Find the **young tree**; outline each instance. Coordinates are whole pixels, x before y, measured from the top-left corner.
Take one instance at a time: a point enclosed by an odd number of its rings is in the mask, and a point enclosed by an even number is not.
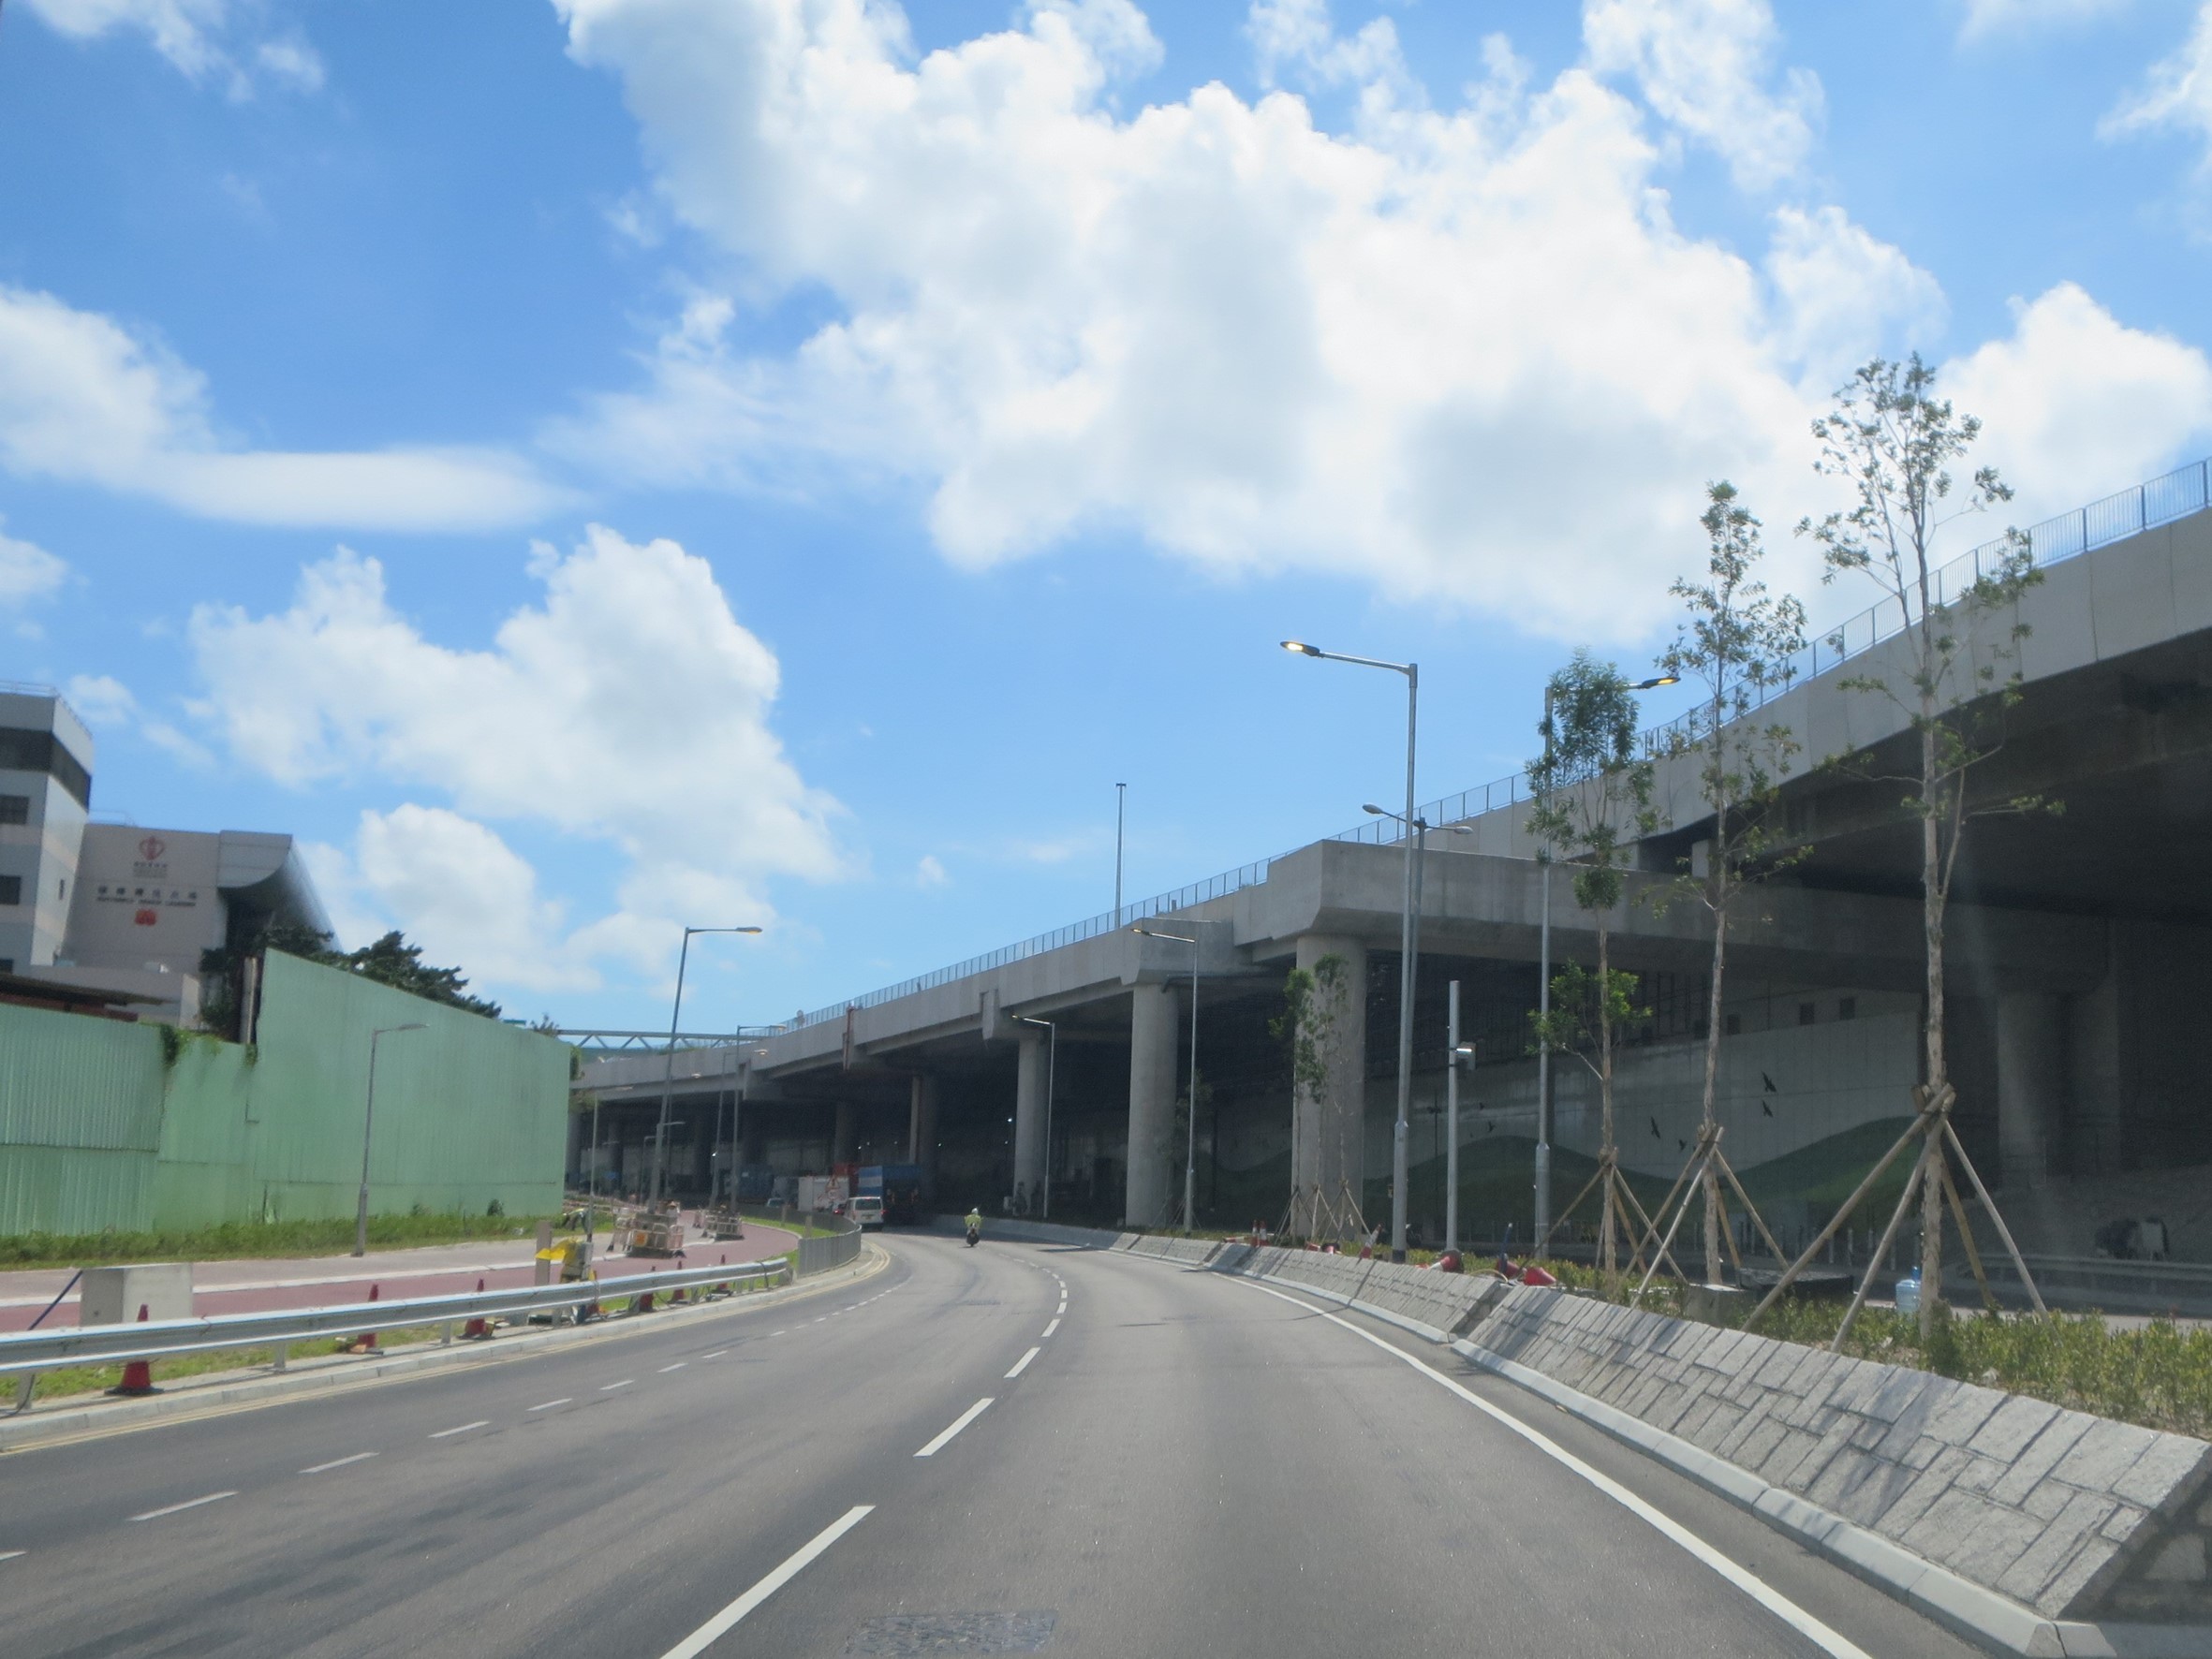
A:
[[[1323,954],[1310,968],[1292,968],[1285,977],[1283,1011],[1269,1020],[1269,1035],[1288,1048],[1293,1090],[1290,1173],[1290,1197],[1282,1230],[1294,1237],[1321,1237],[1328,1207],[1319,1176],[1325,1160],[1319,1146],[1303,1144],[1298,1128],[1302,1115],[1319,1121],[1335,1116],[1330,1109],[1340,1024],[1349,993],[1348,962],[1340,954]],[[1344,1167],[1349,1149],[1339,1145],[1334,1166]],[[1316,1173],[1309,1189],[1301,1173],[1309,1163]]]
[[[1598,961],[1594,978],[1581,979],[1572,972],[1555,977],[1555,1009],[1535,1019],[1537,1041],[1557,1052],[1578,1050],[1585,1037],[1596,1051],[1591,1065],[1600,1084],[1601,1146],[1596,1182],[1602,1188],[1599,1270],[1609,1284],[1615,1278],[1615,1221],[1621,1208],[1613,1092],[1615,1052],[1635,991],[1634,975],[1615,972],[1610,966],[1609,918],[1623,898],[1624,841],[1657,829],[1651,761],[1637,757],[1633,688],[1617,668],[1581,652],[1547,683],[1542,754],[1526,768],[1535,806],[1529,822],[1537,834],[1563,859],[1577,864],[1573,886],[1577,904],[1591,915]]]
[[[1846,688],[1883,697],[1898,709],[1910,736],[1914,765],[1902,777],[1901,809],[1918,823],[1924,946],[1924,1077],[1915,1128],[1891,1151],[1893,1158],[1916,1133],[1923,1145],[1905,1194],[1922,1198],[1923,1339],[1931,1336],[1941,1288],[1943,1205],[1947,1196],[1964,1222],[1947,1164],[1947,1145],[1981,1187],[1949,1119],[1954,1097],[1945,1044],[1945,912],[1968,819],[1969,773],[2001,745],[2003,714],[2018,699],[2017,647],[2028,629],[2017,620],[2016,602],[2040,578],[2026,534],[2012,528],[1954,591],[1946,593],[1935,546],[1941,531],[1958,518],[1983,513],[2013,497],[1994,468],[1982,466],[1954,499],[1953,472],[1981,435],[1981,423],[1935,395],[1936,374],[1916,354],[1903,364],[1875,359],[1837,391],[1834,411],[1812,425],[1821,447],[1818,471],[1849,481],[1856,505],[1797,527],[1821,548],[1826,582],[1847,573],[1868,577],[1906,624],[1894,646],[1896,675],[1862,674],[1839,682]],[[1983,809],[2005,812],[2035,811],[2045,803],[2024,797]]]
[[[1759,520],[1743,506],[1733,486],[1725,480],[1711,485],[1702,523],[1709,539],[1707,579],[1703,584],[1677,578],[1670,590],[1689,614],[1658,665],[1668,676],[1703,682],[1708,695],[1689,714],[1671,752],[1698,756],[1700,791],[1714,814],[1703,872],[1690,871],[1680,884],[1711,912],[1714,929],[1697,1164],[1703,1206],[1703,1266],[1707,1283],[1718,1282],[1722,1208],[1718,1149],[1717,1088],[1730,913],[1747,884],[1792,859],[1777,849],[1772,816],[1777,791],[1801,746],[1787,727],[1755,724],[1752,716],[1768,693],[1789,683],[1792,657],[1805,644],[1805,609],[1793,596],[1771,595],[1753,572],[1764,554]]]

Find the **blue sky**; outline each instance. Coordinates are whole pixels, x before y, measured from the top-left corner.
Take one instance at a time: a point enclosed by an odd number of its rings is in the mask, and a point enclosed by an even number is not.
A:
[[[1399,777],[1402,705],[1394,678],[1283,655],[1282,636],[1423,664],[1424,797],[1502,777],[1526,756],[1541,676],[1583,642],[1640,669],[1671,631],[1667,581],[1697,567],[1703,485],[1732,477],[1770,525],[1774,576],[1833,618],[1871,595],[1818,590],[1787,525],[1821,505],[1805,427],[1839,377],[1869,353],[1923,350],[1974,411],[2031,521],[2212,448],[2212,4],[2205,0],[1586,0],[1586,4],[1056,1],[861,6],[858,0],[11,0],[1,18],[0,426],[0,677],[63,685],[98,729],[97,808],[155,825],[287,830],[305,839],[349,940],[397,924],[518,1012],[619,1026],[661,1020],[681,923],[765,922],[762,938],[710,945],[687,1026],[774,1020],[1102,910],[1112,900],[1113,783],[1128,782],[1130,893],[1166,888],[1349,825]]]

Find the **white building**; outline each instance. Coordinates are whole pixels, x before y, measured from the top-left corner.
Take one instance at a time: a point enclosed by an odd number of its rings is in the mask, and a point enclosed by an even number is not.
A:
[[[95,746],[90,732],[58,695],[42,687],[0,687],[0,971],[160,999],[149,1017],[188,1022],[199,1012],[201,952],[223,947],[266,919],[282,920],[328,935],[331,924],[291,836],[251,832],[158,830],[90,818]]]

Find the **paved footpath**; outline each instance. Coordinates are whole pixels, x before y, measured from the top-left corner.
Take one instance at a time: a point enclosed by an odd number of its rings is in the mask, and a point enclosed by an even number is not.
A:
[[[481,1277],[487,1289],[526,1285],[535,1280],[535,1239],[517,1238],[371,1253],[366,1258],[340,1255],[194,1262],[195,1312],[204,1314],[232,1314],[361,1301],[376,1285],[382,1299],[470,1291]],[[70,1282],[71,1269],[42,1269],[0,1274],[0,1331],[26,1329]],[[694,1232],[684,1256],[686,1265],[709,1266],[776,1256],[795,1247],[796,1235],[780,1228],[749,1223],[743,1240],[711,1241]],[[602,1255],[594,1262],[604,1281],[677,1265],[664,1256]],[[76,1325],[79,1296],[74,1290],[45,1318],[45,1327]]]

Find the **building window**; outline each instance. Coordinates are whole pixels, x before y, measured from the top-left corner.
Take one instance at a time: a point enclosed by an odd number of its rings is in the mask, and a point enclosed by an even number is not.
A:
[[[24,825],[28,823],[30,798],[26,796],[0,792],[0,825]]]
[[[1725,1020],[1725,1035],[1729,1036],[1736,1036],[1741,1035],[1742,1027],[1742,1018],[1740,1014],[1728,1014]]]
[[[1798,1022],[1802,1027],[1816,1023],[1817,1015],[1815,1004],[1807,1002],[1799,1004],[1798,1014]]]
[[[1854,997],[1846,996],[1838,999],[1837,1009],[1837,1020],[1850,1020],[1855,1019],[1856,1006]]]
[[[0,906],[15,906],[22,904],[22,878],[19,875],[0,875]]]

